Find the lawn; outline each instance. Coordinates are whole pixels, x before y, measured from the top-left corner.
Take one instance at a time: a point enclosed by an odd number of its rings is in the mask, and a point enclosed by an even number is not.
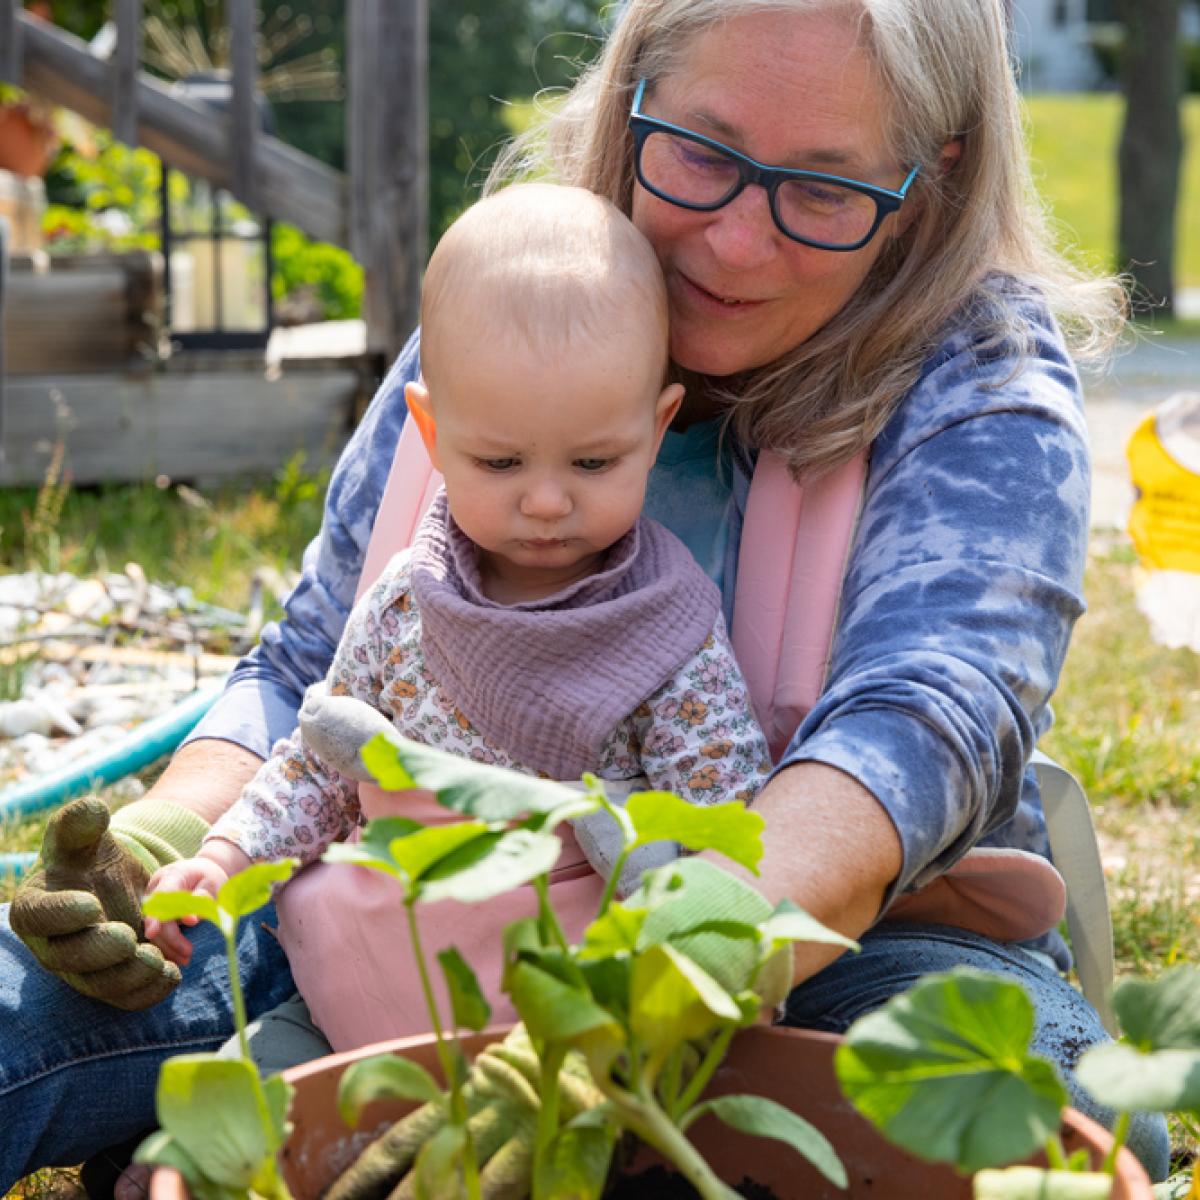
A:
[[[1114,270],[1117,214],[1117,153],[1124,102],[1118,94],[1046,95],[1029,96],[1027,105],[1036,183],[1060,230],[1063,244],[1079,262],[1103,270]],[[1194,217],[1200,210],[1200,96],[1188,96],[1184,105],[1185,154],[1177,215],[1176,277],[1178,286],[1200,287],[1200,221]]]

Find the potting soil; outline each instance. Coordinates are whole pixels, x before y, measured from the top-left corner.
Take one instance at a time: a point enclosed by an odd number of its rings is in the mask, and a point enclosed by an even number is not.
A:
[[[696,1200],[699,1194],[678,1172],[661,1166],[656,1166],[632,1175],[618,1175],[604,1195],[604,1200]],[[754,1181],[747,1176],[733,1189],[747,1200],[781,1200],[774,1191]]]

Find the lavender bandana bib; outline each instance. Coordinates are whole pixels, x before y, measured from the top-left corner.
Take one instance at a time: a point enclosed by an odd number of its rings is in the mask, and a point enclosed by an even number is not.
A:
[[[444,492],[440,492],[419,528],[413,546],[411,585],[421,618],[421,648],[440,685],[475,727],[519,760],[555,779],[572,780],[596,766],[602,746],[619,722],[663,684],[700,647],[712,631],[720,609],[720,593],[680,541],[662,526],[644,517],[610,549],[601,570],[551,596],[505,607],[483,596],[474,545],[451,518]]]

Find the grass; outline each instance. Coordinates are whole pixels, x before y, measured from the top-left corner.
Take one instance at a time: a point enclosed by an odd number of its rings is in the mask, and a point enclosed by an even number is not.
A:
[[[246,605],[254,572],[266,565],[280,571],[297,566],[301,550],[319,526],[326,479],[308,476],[299,458],[283,467],[268,486],[226,486],[207,494],[185,486],[160,487],[153,483],[66,490],[59,499],[46,500],[48,489],[0,489],[0,573],[36,569],[85,575],[122,570],[127,561],[137,561],[151,581],[190,585],[198,599],[237,609]]]
[[[1118,94],[1033,95],[1026,100],[1030,132],[1030,148],[1037,185],[1061,232],[1063,246],[1079,263],[1103,271],[1116,270],[1117,184],[1117,155],[1124,101]],[[1176,285],[1200,287],[1200,224],[1190,216],[1200,210],[1200,95],[1185,98],[1183,116],[1185,150],[1177,215]]]

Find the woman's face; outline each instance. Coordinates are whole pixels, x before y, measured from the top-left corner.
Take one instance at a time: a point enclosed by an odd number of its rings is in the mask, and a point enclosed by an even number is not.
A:
[[[767,12],[738,16],[696,37],[676,72],[658,81],[643,103],[644,113],[716,139],[765,164],[817,170],[897,189],[907,172],[890,154],[885,139],[885,98],[865,51],[856,45],[856,25],[846,14]],[[684,369],[719,377],[768,364],[806,340],[834,316],[858,288],[897,225],[898,213],[887,218],[871,242],[855,252],[830,252],[790,241],[773,223],[765,190],[752,185],[716,212],[695,212],[662,201],[635,184],[632,219],[653,245],[665,273],[670,305],[671,356]]]

